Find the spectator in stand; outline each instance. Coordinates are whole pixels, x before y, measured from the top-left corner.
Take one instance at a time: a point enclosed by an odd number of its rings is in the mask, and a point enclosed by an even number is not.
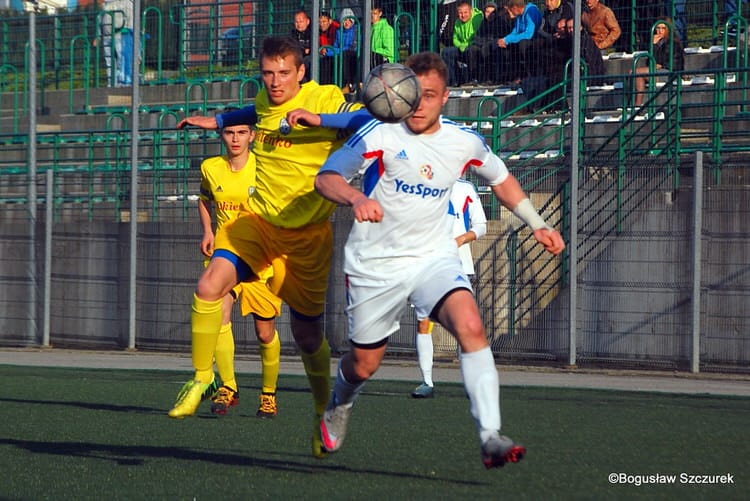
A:
[[[294,27],[291,32],[291,36],[301,44],[303,51],[303,63],[305,66],[305,73],[302,82],[309,81],[312,67],[311,62],[312,28],[310,24],[311,22],[309,15],[303,10],[299,10],[294,15]]]
[[[332,56],[341,54],[342,74],[342,90],[344,94],[354,93],[360,81],[358,63],[358,51],[359,43],[356,19],[353,15],[346,15],[341,21],[343,28],[337,31],[335,40],[332,49],[326,49],[324,55],[327,56]]]
[[[460,76],[463,71],[456,71],[460,68],[467,67],[467,82],[474,84],[478,83],[478,76],[477,69],[478,57],[481,51],[475,47],[469,50],[476,34],[482,22],[483,14],[478,8],[472,8],[470,0],[458,0],[456,7],[457,18],[453,28],[452,46],[444,47],[440,54],[448,67],[449,73],[449,86],[458,86],[465,82]]]
[[[574,22],[572,18],[561,18],[557,23],[557,30],[551,43],[546,66],[550,87],[568,78],[572,77],[571,73],[566,74],[566,67],[573,55],[573,44]],[[601,52],[596,46],[588,32],[581,27],[581,59],[585,62],[589,79],[586,85],[599,85],[602,79],[593,77],[604,75],[606,71]],[[562,108],[563,88],[558,91],[550,93],[544,103],[551,104],[558,100],[557,108]],[[568,67],[568,72],[572,71]]]
[[[371,10],[371,21],[372,25],[371,38],[371,68],[387,62],[391,63],[396,62],[396,55],[394,35],[394,29],[383,16],[383,11],[381,7],[373,6]]]
[[[598,0],[586,0],[588,10],[581,14],[581,21],[591,35],[597,47],[601,50],[605,50],[611,48],[621,35],[621,29],[613,11]]]
[[[667,72],[680,71],[684,70],[684,49],[679,39],[673,32],[668,22],[664,20],[655,25],[653,35],[653,42],[652,53],[655,70]],[[645,66],[636,68],[637,75],[645,75],[635,77],[635,86],[636,92],[633,104],[637,107],[643,106],[647,81],[647,74],[651,72],[650,66]]]
[[[508,0],[507,4],[511,17],[514,21],[513,30],[503,38],[498,39],[497,44],[502,49],[502,58],[509,62],[512,79],[515,83],[520,83],[521,79],[531,75],[536,75],[539,71],[535,68],[536,62],[532,60],[533,52],[533,39],[542,25],[543,17],[541,12],[536,5],[525,0]]]
[[[606,73],[606,69],[601,51],[599,50],[590,34],[581,26],[581,58],[586,64],[588,77],[604,76]],[[572,18],[563,20],[564,21],[568,47],[568,59],[572,57],[574,25],[574,21]],[[589,85],[594,85],[601,83],[601,79],[589,80]]]
[[[574,4],[568,0],[545,0],[545,9],[543,13],[543,22],[542,27],[538,34],[540,38],[549,41],[560,37],[560,26],[559,21],[563,19],[573,19],[574,15]],[[566,27],[563,23],[562,28]],[[563,33],[566,31],[563,29]]]
[[[488,85],[505,82],[510,78],[504,64],[497,41],[510,33],[513,27],[513,21],[506,5],[499,10],[494,2],[490,2],[485,5],[484,12],[484,18],[476,35],[473,44],[480,48],[480,61],[478,65],[478,79]]]
[[[107,81],[109,86],[119,87],[132,85],[133,63],[133,0],[103,0],[103,11],[98,17],[98,24],[107,71]],[[96,38],[92,43],[96,46],[98,42]]]
[[[561,36],[566,36],[564,19],[573,19],[575,10],[573,4],[568,0],[545,0],[545,7],[543,14],[542,25],[534,39],[534,48],[535,54],[534,59],[539,62],[541,68],[556,64],[553,60],[556,56],[557,49],[556,45]],[[554,79],[548,70],[545,75],[548,79],[548,84],[552,85],[560,80]],[[563,23],[559,24],[562,19]]]
[[[321,56],[326,56],[326,50],[330,49],[334,44],[337,32],[340,26],[339,22],[331,19],[330,15],[327,11],[322,11],[319,17],[319,49]],[[320,66],[319,83],[324,84],[330,84],[334,82],[333,67],[333,59],[328,57],[320,57]]]

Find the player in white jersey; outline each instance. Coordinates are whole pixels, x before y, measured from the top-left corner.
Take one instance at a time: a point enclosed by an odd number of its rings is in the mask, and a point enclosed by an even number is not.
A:
[[[353,404],[364,384],[377,370],[385,353],[388,337],[400,327],[398,321],[408,301],[414,304],[418,316],[427,316],[438,322],[456,337],[461,349],[461,370],[472,413],[478,428],[483,463],[488,469],[521,460],[526,450],[500,433],[499,383],[497,370],[468,278],[462,269],[456,244],[445,224],[450,189],[469,167],[486,181],[499,201],[532,228],[535,239],[553,254],[559,254],[566,247],[560,234],[546,224],[533,207],[517,181],[476,133],[440,117],[441,109],[448,99],[447,68],[437,53],[423,52],[409,57],[407,64],[417,75],[422,91],[419,107],[404,123],[387,125],[373,120],[360,129],[344,146],[329,157],[315,178],[315,188],[325,198],[352,208],[355,221],[346,244],[344,270],[347,276],[349,335],[351,349],[340,361],[334,388],[320,425],[323,444],[327,451],[337,451],[342,445]],[[349,185],[348,180],[362,173],[361,190]]]
[[[487,220],[481,201],[474,186],[469,180],[459,179],[452,188],[448,210],[448,219],[451,233],[456,244],[464,273],[470,278],[476,273],[469,243],[478,239],[486,234]],[[417,399],[432,398],[434,394],[434,384],[432,379],[433,355],[434,349],[432,334],[434,323],[428,317],[418,318],[416,348],[418,362],[423,382],[412,391],[411,396]]]

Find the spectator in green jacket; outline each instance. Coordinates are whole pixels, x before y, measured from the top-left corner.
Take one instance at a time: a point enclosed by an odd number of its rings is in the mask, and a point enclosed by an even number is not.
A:
[[[396,62],[395,41],[394,29],[383,16],[383,10],[379,7],[372,7],[371,12],[372,31],[371,34],[371,68],[387,62],[391,63]]]
[[[476,84],[478,76],[478,57],[472,53],[479,48],[472,45],[475,35],[478,31],[483,19],[483,14],[481,10],[473,8],[469,0],[458,0],[457,5],[457,18],[454,25],[452,46],[446,47],[441,51],[441,55],[449,70],[448,86],[456,86],[462,84],[465,80]],[[466,72],[456,70],[460,68],[467,68]],[[466,79],[462,78],[465,72]]]

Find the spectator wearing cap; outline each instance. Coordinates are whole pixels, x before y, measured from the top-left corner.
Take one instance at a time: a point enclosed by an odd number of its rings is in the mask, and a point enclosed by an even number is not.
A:
[[[360,80],[359,75],[358,55],[359,41],[359,35],[356,17],[350,9],[346,9],[341,19],[341,29],[338,30],[332,48],[325,49],[324,56],[336,56],[341,55],[342,73],[343,82],[342,89],[343,93],[353,93]]]

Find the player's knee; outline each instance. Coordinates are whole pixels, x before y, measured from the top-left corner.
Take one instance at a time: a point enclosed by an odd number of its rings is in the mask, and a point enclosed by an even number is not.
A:
[[[275,331],[273,327],[269,328],[260,327],[256,325],[256,336],[259,342],[266,345],[271,343],[274,339],[275,335]]]
[[[457,326],[457,330],[456,334],[459,338],[475,340],[480,339],[485,339],[485,329],[480,317],[471,316],[464,321],[461,325]]]
[[[225,286],[212,278],[204,274],[199,281],[196,287],[195,293],[197,297],[205,301],[215,301],[224,297],[231,286]]]
[[[369,379],[374,375],[377,370],[379,366],[379,361],[375,363],[371,361],[358,360],[352,367],[353,377],[354,381],[349,382],[361,381],[365,381]]]

